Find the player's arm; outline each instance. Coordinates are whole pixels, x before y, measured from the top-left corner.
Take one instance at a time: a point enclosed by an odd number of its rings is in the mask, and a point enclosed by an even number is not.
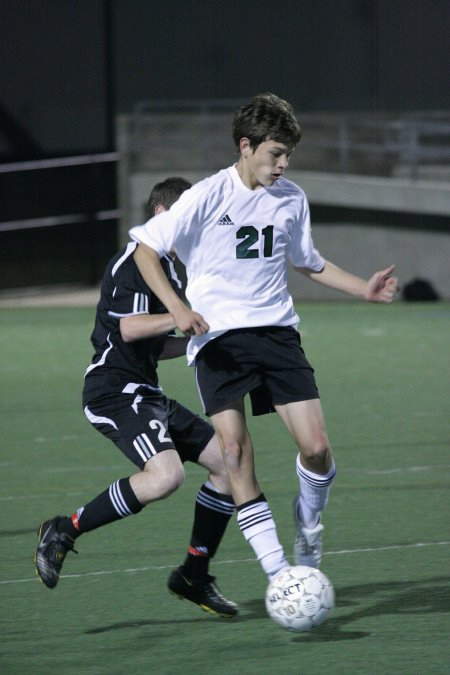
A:
[[[322,270],[318,272],[305,268],[295,267],[296,271],[300,272],[313,281],[320,283],[324,285],[372,302],[389,303],[393,301],[398,290],[398,281],[396,277],[392,276],[395,268],[394,264],[384,270],[376,272],[369,280],[365,280],[340,268],[326,259]]]
[[[175,323],[172,315],[168,313],[151,315],[144,314],[122,317],[120,319],[120,328],[121,336],[124,342],[132,342],[164,334],[175,329]],[[176,358],[186,354],[186,349],[189,338],[173,335],[169,335],[165,343],[163,350],[159,356],[159,360]]]
[[[152,337],[166,333],[175,329],[175,321],[171,314],[167,313],[161,314],[142,314],[120,317],[120,328],[121,336],[124,342],[132,342],[143,339]]]
[[[134,259],[144,280],[150,288],[158,297],[169,311],[173,318],[177,327],[187,335],[201,335],[209,330],[209,326],[201,315],[188,308],[177,295],[171,286],[165,274],[160,262],[158,253],[153,249],[140,242],[134,253]]]

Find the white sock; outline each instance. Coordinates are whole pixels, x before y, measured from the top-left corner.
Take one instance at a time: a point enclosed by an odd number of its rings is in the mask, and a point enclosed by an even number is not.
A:
[[[270,509],[267,502],[264,499],[260,501],[252,501],[239,507],[237,517],[238,523],[242,533],[253,549],[257,558],[261,565],[264,571],[270,578],[289,565],[277,535],[276,526]]]
[[[336,471],[335,465],[333,460],[330,470],[324,475],[314,473],[304,468],[300,462],[300,456],[297,456],[296,469],[300,484],[300,497],[297,506],[297,512],[300,520],[305,528],[315,528],[319,521],[320,515],[327,503],[330,490]]]

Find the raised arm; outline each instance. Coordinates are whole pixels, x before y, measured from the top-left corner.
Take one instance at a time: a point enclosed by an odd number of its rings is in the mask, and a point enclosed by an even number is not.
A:
[[[171,286],[160,263],[159,256],[155,250],[140,242],[134,253],[134,259],[144,280],[151,289],[159,298],[171,314],[177,327],[186,335],[201,335],[209,330],[209,326],[201,315],[188,308],[180,299]]]
[[[394,299],[397,292],[399,290],[397,277],[392,276],[395,268],[394,264],[383,270],[377,272],[367,281],[355,275],[344,270],[327,260],[325,260],[325,264],[321,272],[315,272],[309,269],[296,267],[295,269],[306,276],[311,280],[372,302],[385,303],[391,303]]]

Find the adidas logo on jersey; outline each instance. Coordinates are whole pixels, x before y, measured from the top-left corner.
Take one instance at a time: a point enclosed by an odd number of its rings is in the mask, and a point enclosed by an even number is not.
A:
[[[228,214],[226,214],[218,221],[217,225],[222,226],[232,226],[235,224],[234,223],[231,219]]]

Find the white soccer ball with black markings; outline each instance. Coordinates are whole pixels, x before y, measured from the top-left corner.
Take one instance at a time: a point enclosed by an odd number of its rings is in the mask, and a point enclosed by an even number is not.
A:
[[[297,632],[303,632],[308,631],[323,623],[328,617],[335,605],[335,595],[333,587],[328,578],[319,570],[311,567],[298,565],[284,569],[279,574],[272,578],[266,591],[265,602],[268,614],[277,624],[286,629]]]

